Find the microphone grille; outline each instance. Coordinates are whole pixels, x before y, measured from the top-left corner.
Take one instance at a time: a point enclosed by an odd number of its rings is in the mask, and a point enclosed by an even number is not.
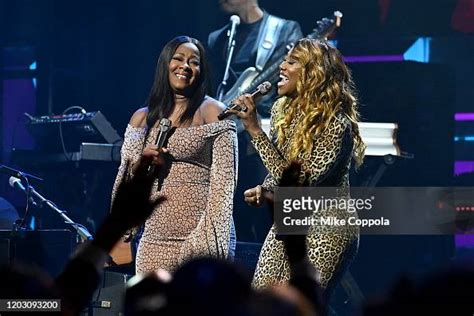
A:
[[[160,127],[167,128],[169,128],[172,124],[171,120],[170,120],[167,118],[162,118],[160,121]]]
[[[240,24],[240,17],[236,15],[232,15],[230,18],[230,20],[233,24],[238,25]]]
[[[21,184],[21,180],[16,177],[12,176],[9,179],[9,185],[12,187],[16,186],[15,185],[15,183],[20,182]]]
[[[261,84],[260,84],[258,88],[261,94],[265,95],[266,94],[271,90],[272,86],[272,84],[268,81],[266,81]]]

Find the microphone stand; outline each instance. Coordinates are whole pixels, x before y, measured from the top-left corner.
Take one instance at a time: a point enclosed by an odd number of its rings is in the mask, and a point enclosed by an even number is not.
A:
[[[41,204],[45,204],[51,209],[59,214],[63,218],[65,223],[71,226],[82,239],[83,240],[92,240],[93,238],[89,231],[82,224],[76,223],[67,216],[65,211],[61,210],[52,202],[44,197],[34,189],[34,187],[28,184],[27,190],[35,197],[39,200]]]
[[[218,101],[222,101],[224,94],[225,89],[227,85],[227,81],[229,77],[230,65],[234,51],[235,45],[235,39],[234,39],[236,32],[230,32],[229,35],[229,41],[230,45],[228,51],[224,73],[224,75],[221,83],[219,84],[217,92],[217,97]]]
[[[41,178],[25,172],[18,170],[12,168],[2,164],[0,164],[0,173],[3,173],[8,175],[13,176],[20,179],[32,179],[38,181],[43,181],[43,179]]]

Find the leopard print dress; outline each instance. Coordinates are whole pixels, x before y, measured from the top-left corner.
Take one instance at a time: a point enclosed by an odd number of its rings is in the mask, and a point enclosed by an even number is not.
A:
[[[174,128],[168,138],[166,146],[169,151],[170,157],[168,166],[160,171],[152,189],[151,201],[165,195],[166,201],[157,206],[145,224],[144,231],[138,247],[136,262],[136,272],[140,273],[157,270],[159,267],[172,272],[184,261],[192,257],[201,256],[210,256],[225,258],[233,251],[230,241],[230,234],[233,227],[232,215],[233,205],[233,196],[236,183],[237,158],[237,142],[235,122],[227,120],[213,123],[185,128]],[[121,153],[121,162],[112,195],[113,199],[118,185],[124,176],[130,176],[130,168],[139,158],[144,147],[146,128],[139,128],[128,125]],[[158,129],[152,128],[147,139],[147,145],[153,143],[157,139]]]
[[[349,171],[352,157],[353,141],[351,134],[351,125],[348,119],[341,115],[337,115],[320,135],[315,136],[312,153],[308,156],[299,156],[304,171],[309,172],[311,185],[325,187],[337,187],[340,192],[349,192]],[[337,231],[325,231],[325,227],[312,227],[309,232],[307,238],[308,255],[311,262],[320,273],[321,286],[329,293],[337,283],[357,252],[359,236],[358,228],[350,227],[344,227]],[[266,189],[271,191],[277,185],[283,170],[288,164],[286,158],[293,135],[298,123],[303,119],[301,113],[294,118],[286,135],[286,142],[281,146],[277,143],[274,120],[279,115],[281,99],[273,106],[270,133],[270,137],[262,133],[253,138],[252,142],[269,172],[262,186]],[[258,260],[253,282],[254,287],[259,288],[266,287],[270,285],[286,283],[291,275],[289,265],[282,242],[276,239],[276,229],[274,224],[267,236]],[[346,210],[331,210],[332,215],[345,219],[349,214]]]

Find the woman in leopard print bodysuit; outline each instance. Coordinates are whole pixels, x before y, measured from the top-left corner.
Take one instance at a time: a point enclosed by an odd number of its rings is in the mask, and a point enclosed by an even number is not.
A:
[[[336,187],[339,191],[348,193],[349,185],[349,170],[353,157],[358,167],[362,162],[365,147],[361,139],[357,123],[359,119],[353,81],[349,70],[344,63],[338,50],[325,41],[301,39],[290,51],[280,66],[280,80],[278,84],[278,99],[272,108],[271,128],[269,138],[263,131],[257,121],[254,101],[250,95],[241,96],[236,102],[244,110],[234,113],[241,119],[269,173],[262,185],[248,190],[244,194],[247,203],[258,206],[262,203],[262,195],[272,191],[278,184],[283,169],[292,161],[297,160],[301,162],[304,175],[309,176],[309,181],[313,186]],[[336,232],[326,232],[323,227],[312,226],[307,236],[308,254],[310,261],[320,271],[320,282],[328,296],[357,251],[359,234],[358,228],[344,227]],[[256,288],[287,282],[290,274],[289,266],[282,243],[276,236],[276,229],[273,225],[264,243],[257,265],[253,283]],[[344,219],[349,213],[343,209],[330,209],[330,214]]]

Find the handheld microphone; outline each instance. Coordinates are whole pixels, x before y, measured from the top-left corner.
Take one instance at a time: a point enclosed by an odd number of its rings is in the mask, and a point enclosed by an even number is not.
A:
[[[162,148],[166,139],[168,133],[171,128],[172,123],[171,120],[170,120],[166,118],[162,118],[159,125],[159,133],[156,140],[155,144],[158,148],[158,149]]]
[[[240,17],[236,15],[232,15],[230,18],[230,24],[229,29],[227,34],[229,39],[228,42],[227,49],[230,50],[230,46],[231,47],[234,40],[234,38],[236,34],[236,29],[237,27],[240,23]]]
[[[265,95],[271,90],[272,86],[271,82],[266,81],[259,85],[255,91],[251,93],[252,98],[254,99],[260,96]],[[222,120],[232,115],[234,113],[230,113],[229,110],[236,110],[240,111],[241,110],[240,106],[232,103],[231,102],[231,106],[227,108],[218,115],[218,120]]]
[[[159,131],[155,145],[160,149],[162,148],[165,142],[167,135],[171,128],[172,122],[167,118],[162,118],[159,125]],[[154,172],[155,165],[150,165],[148,168],[148,172],[149,174]]]

